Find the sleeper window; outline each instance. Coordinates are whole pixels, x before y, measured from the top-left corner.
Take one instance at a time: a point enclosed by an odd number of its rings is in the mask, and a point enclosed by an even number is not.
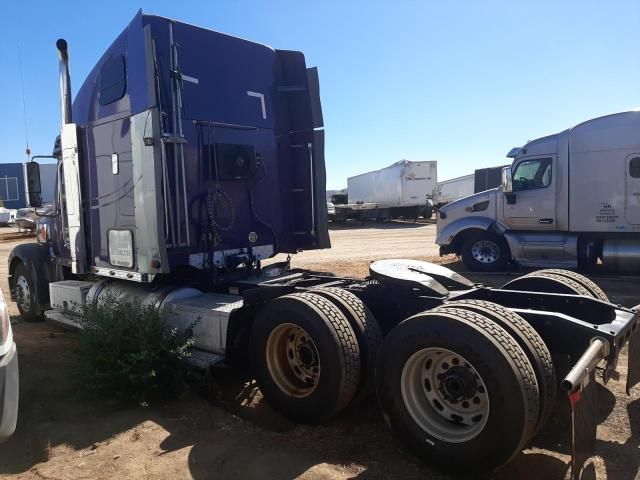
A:
[[[629,165],[629,173],[631,177],[636,178],[640,178],[640,157],[635,157],[630,160]]]
[[[118,55],[104,64],[101,70],[99,84],[99,103],[102,105],[107,105],[118,100],[124,96],[126,89],[126,76],[125,61],[123,56]]]

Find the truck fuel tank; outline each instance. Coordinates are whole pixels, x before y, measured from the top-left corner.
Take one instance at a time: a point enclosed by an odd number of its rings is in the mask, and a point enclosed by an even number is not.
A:
[[[102,280],[95,283],[75,281],[54,282],[50,284],[52,310],[47,312],[47,318],[71,328],[82,328],[81,316],[85,307],[95,302],[99,305],[121,298],[157,308],[168,325],[180,331],[190,330],[193,334],[195,348],[207,352],[223,356],[226,349],[226,337],[228,323],[232,313],[243,306],[242,296],[217,293],[202,293],[199,289],[170,285],[154,286],[118,280]]]
[[[640,271],[640,240],[621,239],[604,240],[602,252],[602,260],[605,265],[620,272],[636,272]]]
[[[149,305],[154,306],[159,309],[167,302],[198,296],[203,294],[200,290],[194,288],[173,286],[173,285],[152,286],[131,282],[112,280],[102,280],[93,284],[86,297],[86,303],[90,304],[97,301],[98,305],[111,299],[125,297],[133,302],[137,301],[144,305]]]

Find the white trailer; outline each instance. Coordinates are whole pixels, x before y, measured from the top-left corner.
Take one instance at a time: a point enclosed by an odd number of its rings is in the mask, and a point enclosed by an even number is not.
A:
[[[437,183],[437,161],[415,161],[401,160],[385,168],[348,178],[348,204],[344,208],[353,211],[357,210],[363,214],[365,218],[387,219],[401,217],[415,218],[423,213],[427,218],[431,216],[433,205],[431,201],[431,196]],[[361,207],[367,204],[367,208]]]
[[[474,194],[474,174],[470,174],[454,178],[437,183],[437,186],[433,194],[433,199],[434,203],[438,208],[446,204],[467,196]]]

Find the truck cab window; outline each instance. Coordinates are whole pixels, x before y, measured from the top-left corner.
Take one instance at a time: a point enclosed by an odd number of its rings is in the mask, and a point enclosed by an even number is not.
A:
[[[126,79],[125,60],[122,55],[118,55],[104,64],[101,70],[99,84],[99,101],[100,105],[107,105],[116,101],[124,96],[126,89]]]
[[[629,173],[631,177],[636,178],[640,178],[640,157],[635,157],[630,160],[629,165]]]
[[[540,159],[527,160],[518,164],[513,175],[513,191],[520,191],[544,188],[550,185],[552,177],[552,158],[542,158]]]

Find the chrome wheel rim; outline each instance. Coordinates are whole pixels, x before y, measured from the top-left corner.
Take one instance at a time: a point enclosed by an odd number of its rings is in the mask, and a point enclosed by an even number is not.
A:
[[[19,276],[16,282],[18,303],[22,308],[23,311],[30,311],[31,307],[30,289],[29,284],[27,280],[24,276]]]
[[[433,347],[417,351],[408,359],[403,368],[401,379],[401,390],[404,404],[408,412],[417,425],[428,434],[440,440],[452,443],[466,442],[477,436],[485,426],[489,415],[489,397],[484,381],[472,365],[462,356],[452,351]]]
[[[303,328],[291,323],[283,323],[273,329],[266,342],[266,360],[268,371],[275,384],[287,395],[298,398],[308,397],[316,388],[320,377],[321,369],[320,360],[317,348],[311,337]]]
[[[481,240],[473,244],[471,251],[473,258],[477,261],[481,263],[487,264],[496,262],[500,256],[500,248],[495,242],[487,240]]]

